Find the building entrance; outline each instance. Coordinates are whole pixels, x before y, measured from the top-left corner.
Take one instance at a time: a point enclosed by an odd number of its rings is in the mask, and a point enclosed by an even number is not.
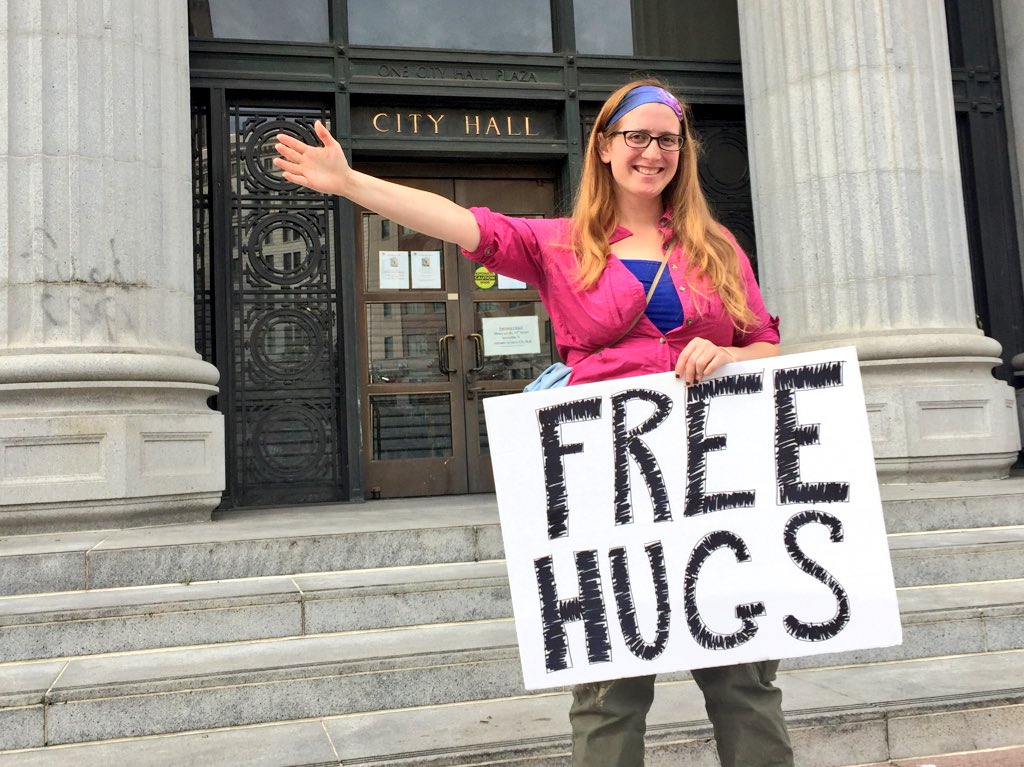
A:
[[[358,209],[355,218],[359,258],[360,370],[362,381],[364,496],[374,498],[485,492],[494,491],[482,401],[489,397],[518,391],[556,358],[549,319],[534,287],[492,273],[458,254],[456,246],[405,228],[370,211]],[[551,216],[555,208],[555,179],[551,168],[515,166],[473,167],[473,178],[455,168],[437,169],[362,165],[373,174],[437,193],[464,205],[481,205],[516,216]]]

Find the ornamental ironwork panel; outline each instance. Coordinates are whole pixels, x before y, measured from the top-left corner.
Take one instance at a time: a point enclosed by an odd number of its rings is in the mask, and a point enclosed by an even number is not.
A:
[[[343,388],[338,355],[338,288],[334,249],[334,206],[329,198],[287,182],[273,165],[275,136],[282,130],[314,144],[313,121],[329,122],[323,109],[259,108],[229,102],[227,155],[230,234],[226,269],[219,271],[227,281],[229,350],[231,358],[225,382],[230,408],[224,415],[233,420],[228,456],[233,506],[319,502],[346,499],[342,425]]]
[[[756,273],[757,269],[756,244],[745,125],[741,119],[706,119],[698,122],[699,137],[703,151],[699,168],[700,181],[716,218],[733,233],[737,241],[747,254]]]

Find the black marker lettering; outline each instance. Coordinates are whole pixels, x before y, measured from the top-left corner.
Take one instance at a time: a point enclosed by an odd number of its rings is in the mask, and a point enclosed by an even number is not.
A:
[[[583,443],[563,444],[560,439],[560,424],[601,418],[601,397],[595,397],[560,404],[540,409],[537,416],[539,421],[542,447],[548,528],[548,536],[551,540],[568,535],[568,503],[563,456],[583,452]]]
[[[546,556],[535,560],[535,568],[541,605],[546,669],[550,672],[559,671],[572,667],[564,624],[583,620],[589,663],[607,662],[612,658],[607,618],[602,591],[596,550],[576,552],[575,556],[579,588],[579,597],[560,601],[557,594],[552,557]]]
[[[701,567],[711,554],[719,548],[728,548],[733,551],[738,562],[750,562],[750,554],[743,540],[737,535],[728,531],[714,531],[705,536],[695,547],[686,565],[684,584],[684,603],[687,623],[692,637],[705,649],[717,650],[732,649],[752,639],[759,629],[753,617],[762,617],[766,615],[764,604],[760,602],[742,604],[735,607],[735,614],[742,624],[742,628],[731,634],[717,633],[708,628],[698,610],[696,600],[696,586]]]
[[[842,386],[842,362],[832,362],[777,370],[774,377],[775,419],[775,457],[779,504],[846,502],[849,497],[849,482],[819,482],[805,483],[800,480],[800,447],[819,444],[819,424],[799,425],[796,409],[796,391]]]
[[[630,487],[629,456],[633,457],[642,473],[652,501],[655,522],[672,520],[665,481],[655,456],[647,445],[640,438],[664,422],[671,411],[673,402],[667,395],[653,390],[636,389],[626,391],[612,396],[613,415],[615,508],[615,523],[619,525],[631,523],[633,519]],[[655,411],[641,425],[626,430],[626,407],[628,402],[639,399],[655,404]]]
[[[707,453],[724,449],[727,438],[723,435],[706,435],[709,403],[714,397],[721,396],[757,393],[763,391],[763,374],[757,373],[711,379],[689,387],[687,391],[687,438],[688,446],[686,498],[684,516],[691,517],[724,509],[753,507],[756,493],[752,490],[722,492],[705,494]]]
[[[653,642],[646,642],[640,634],[633,597],[625,548],[614,548],[609,551],[613,590],[616,598],[619,621],[627,647],[637,657],[644,660],[651,660],[658,657],[664,650],[669,636],[670,611],[667,572],[662,543],[655,541],[645,546],[652,573],[657,609],[657,620]]]
[[[850,602],[847,592],[829,572],[804,554],[797,541],[797,534],[802,527],[811,523],[820,523],[830,528],[830,541],[838,543],[843,541],[843,529],[839,519],[830,514],[813,510],[808,510],[798,513],[789,519],[784,530],[784,544],[788,554],[800,569],[825,585],[831,590],[838,603],[836,613],[830,620],[822,622],[804,622],[791,615],[784,616],[784,623],[787,633],[801,640],[815,642],[830,639],[842,631],[850,621]]]

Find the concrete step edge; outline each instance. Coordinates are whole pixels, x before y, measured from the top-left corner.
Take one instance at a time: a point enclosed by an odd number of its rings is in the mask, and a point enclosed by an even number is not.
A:
[[[44,659],[12,661],[0,664],[0,707],[62,702],[93,697],[122,696],[245,684],[393,671],[402,668],[518,661],[514,622],[509,618],[351,631]],[[911,652],[914,656],[1016,649],[1024,637],[1024,602],[992,607],[922,609],[903,619],[907,635],[902,646],[787,659],[788,667],[801,668],[907,660]],[[1019,581],[1008,584],[1018,593],[1023,584]],[[1008,636],[997,638],[997,626]]]
[[[418,594],[508,585],[504,560],[488,561],[260,577],[146,586],[131,586],[0,597],[0,628],[38,623],[56,623],[119,617],[276,603],[394,596],[400,594]],[[903,614],[962,608],[987,609],[1024,602],[1024,578],[1000,578],[992,581],[947,583],[897,587]],[[1001,589],[998,595],[956,597],[957,593],[976,594],[994,586]],[[940,608],[926,606],[937,600],[944,605]]]
[[[0,767],[62,767],[100,767],[113,761],[156,767],[189,763],[246,764],[252,767],[310,767],[325,764],[361,764],[478,765],[508,763],[511,758],[522,764],[561,764],[568,751],[568,693],[555,693],[511,699],[488,700],[282,722],[0,752]],[[954,682],[966,675],[979,679],[978,668],[993,665],[986,678],[999,678],[1006,666],[1019,667],[1019,654],[981,658],[947,658],[903,664],[902,671],[940,694],[910,698],[889,696],[872,681],[880,676],[847,669],[846,683],[877,691],[874,697],[827,706],[814,705],[823,685],[813,677],[833,676],[823,686],[834,687],[836,670],[781,673],[779,683],[785,691],[787,715],[799,762],[824,767],[883,761],[923,754],[920,743],[953,751],[961,745],[992,747],[1020,744],[1024,728],[1014,726],[1024,722],[1024,688],[981,687],[967,692]],[[700,696],[690,683],[659,684],[648,730],[648,755],[657,757],[664,753],[704,754],[710,746],[710,725],[700,713]],[[358,738],[364,733],[377,733],[385,745]],[[903,680],[890,673],[890,688],[903,689]],[[280,757],[273,744],[286,744],[287,757]],[[253,745],[240,755],[239,743]],[[682,718],[664,715],[682,709]],[[942,728],[941,742],[935,742],[937,728]],[[857,685],[856,675],[871,677]],[[260,760],[258,754],[269,754],[272,760]],[[989,726],[979,734],[978,727],[983,722]],[[417,741],[417,735],[434,733]]]
[[[10,548],[11,538],[0,542],[0,597],[152,585],[186,585],[196,582],[220,581],[384,568],[388,566],[426,566],[500,560],[503,556],[500,528],[495,524],[414,529],[398,528],[390,532],[231,540],[223,536],[219,542],[166,543],[160,546],[103,548],[103,541],[88,541],[83,547],[73,541],[61,541],[66,548],[48,547]],[[888,536],[893,565],[902,585],[942,582],[910,572],[924,560],[940,557],[951,564],[953,580],[972,580],[962,561],[967,555],[989,558],[979,578],[1011,577],[999,570],[1006,555],[1024,555],[1024,525],[893,534]]]
[[[151,604],[152,595],[159,588],[142,588],[151,599],[143,604],[132,603],[118,616],[109,607],[100,610],[100,617],[74,617],[74,610],[63,609],[60,623],[45,622],[32,615],[0,616],[6,639],[0,651],[0,672],[19,663],[62,662],[107,656],[131,655],[189,649],[264,645],[304,638],[323,638],[393,630],[413,631],[441,623],[470,627],[476,622],[508,620],[512,610],[504,580],[490,576],[501,563],[492,563],[486,568],[441,568],[435,574],[465,575],[473,571],[484,575],[476,581],[431,581],[422,592],[411,582],[395,603],[389,596],[355,597],[343,590],[320,593],[313,604],[303,604],[304,594],[279,594],[277,603],[264,592],[264,586],[278,588],[277,579],[258,585],[249,601],[237,594],[219,600],[199,599],[199,607],[178,601],[172,602],[178,612]],[[919,628],[927,633],[908,633],[901,649],[867,651],[866,658],[889,657],[894,653],[928,655],[980,649],[1006,649],[1024,640],[1024,578],[992,582],[903,588],[897,590],[903,625],[908,632]],[[390,625],[369,624],[383,613],[395,620]],[[30,605],[34,597],[8,598]],[[313,610],[323,604],[330,611],[321,615]],[[428,614],[437,618],[434,622],[421,622]],[[171,589],[169,598],[178,599],[178,591]],[[359,612],[369,604],[370,614]],[[400,622],[411,614],[413,622]],[[353,625],[363,619],[369,625]],[[37,598],[45,604],[50,597]]]
[[[0,627],[38,622],[58,622],[211,607],[228,607],[240,604],[260,604],[272,601],[293,601],[379,596],[410,592],[424,592],[507,583],[506,570],[503,559],[474,562],[437,564],[230,579],[141,586],[129,586],[32,594],[0,596]]]

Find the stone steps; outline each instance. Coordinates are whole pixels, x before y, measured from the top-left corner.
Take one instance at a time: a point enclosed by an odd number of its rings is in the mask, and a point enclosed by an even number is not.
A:
[[[514,626],[510,618],[469,622],[424,624],[391,629],[365,630],[143,651],[70,656],[0,664],[0,734],[0,748],[96,740],[418,706],[436,705],[527,694],[521,685]],[[785,664],[792,669],[899,661],[925,657],[974,654],[1024,648],[1024,580],[903,589],[900,594],[906,641],[899,647],[790,659]],[[686,679],[686,673],[665,678]]]
[[[502,559],[503,551],[494,496],[468,496],[382,501],[356,506],[339,505],[267,512],[233,512],[213,524],[188,524],[157,527],[0,538],[0,596],[311,573],[385,567]],[[882,487],[887,529],[900,549],[928,548],[927,532],[1024,526],[1024,476],[1010,479],[971,483],[942,483]]]
[[[500,559],[503,553],[494,496],[458,496],[399,502],[382,501],[360,506],[335,505],[287,511],[235,513],[214,523],[0,538],[0,596],[245,578],[428,564],[469,562]]]
[[[513,622],[506,619],[498,621],[440,625],[206,646],[28,662],[0,666],[0,747],[54,744],[239,725],[516,695],[522,693]],[[18,727],[4,722],[16,714],[21,720]]]
[[[0,662],[119,652],[186,645],[245,641],[360,630],[510,617],[512,610],[503,560],[445,565],[428,565],[289,576],[277,576],[156,586],[132,587],[0,598],[0,631],[5,639],[0,648]]]
[[[454,623],[511,617],[511,606],[503,561],[408,567],[309,575],[271,577],[148,587],[135,587],[0,598],[0,663],[47,658],[54,659],[191,645],[241,642],[440,623]],[[856,662],[1024,647],[1024,578],[900,588],[898,592],[906,638],[901,648],[891,648],[844,654]]]
[[[325,716],[261,726],[234,727],[134,739],[0,752],[0,767],[106,767],[111,763],[156,767],[186,764],[246,765],[250,767],[310,767],[322,765],[493,765],[568,766],[568,693],[554,693],[359,714]],[[1017,686],[1024,650],[860,666],[786,671],[779,674],[799,767],[836,767],[970,748],[995,748],[1019,743],[1024,726],[1024,687]],[[647,764],[657,766],[684,763],[693,767],[715,767],[717,762],[700,695],[691,681],[660,682],[649,720]]]
[[[0,737],[0,764],[86,764],[118,758],[129,764],[567,764],[567,694],[523,691],[493,496],[466,496],[230,514],[212,524],[0,538]],[[1024,641],[1024,478],[1001,482],[884,488],[887,527],[906,640],[900,647],[787,660],[782,680],[801,767],[827,767],[974,747],[993,747],[1023,743],[1024,682],[1019,681]],[[659,678],[660,694],[650,721],[648,764],[716,764],[701,700],[685,672]]]

